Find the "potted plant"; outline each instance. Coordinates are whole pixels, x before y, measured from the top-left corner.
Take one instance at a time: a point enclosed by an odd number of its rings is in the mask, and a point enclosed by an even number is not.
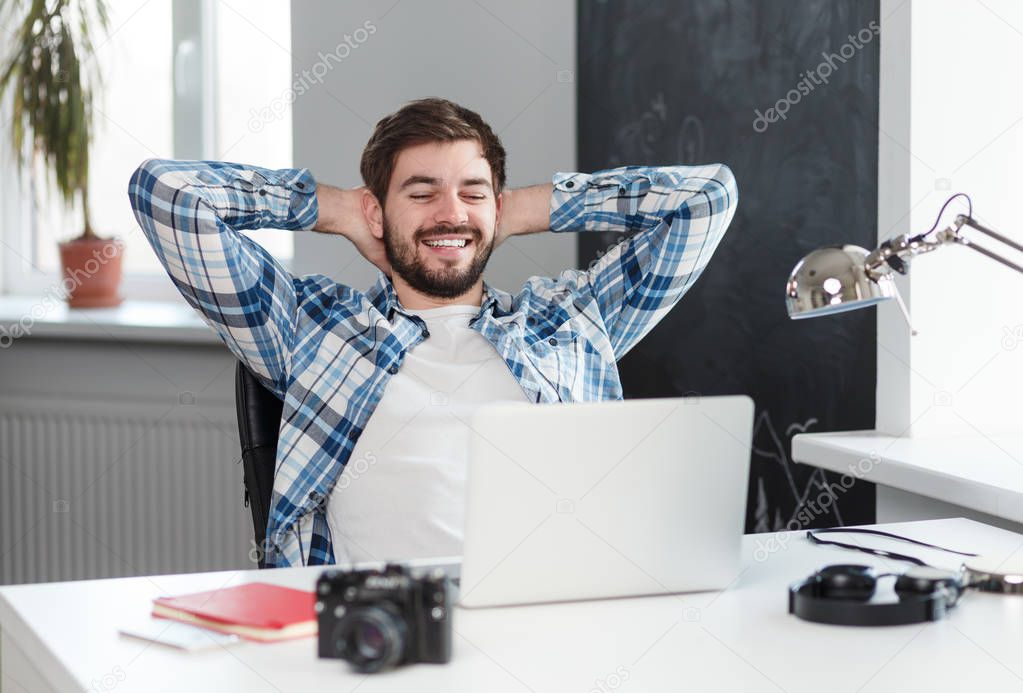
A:
[[[82,233],[71,240],[59,243],[63,280],[62,285],[70,307],[107,307],[117,305],[123,300],[118,291],[121,278],[124,243],[120,239],[98,237],[91,224],[88,200],[89,152],[92,133],[92,102],[94,94],[101,86],[101,76],[96,66],[92,36],[98,32],[106,33],[109,24],[104,0],[0,0],[0,16],[15,30],[9,54],[0,65],[0,98],[10,93],[12,107],[11,142],[19,172],[40,160],[68,209],[77,201],[81,202]]]

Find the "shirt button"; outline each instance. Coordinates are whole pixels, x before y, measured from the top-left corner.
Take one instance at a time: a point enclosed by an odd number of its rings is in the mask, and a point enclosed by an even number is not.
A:
[[[548,341],[551,346],[556,346],[557,344],[557,339],[553,337],[551,337]]]
[[[565,183],[566,188],[573,188],[575,184],[574,181],[569,181]]]
[[[532,317],[528,317],[526,321],[526,324],[531,326],[536,324],[536,319]]]
[[[388,370],[389,373],[393,375],[397,373],[400,367],[396,364],[391,366]]]
[[[265,196],[267,194],[266,190],[261,188],[259,191],[258,191],[261,196]]]
[[[302,182],[297,182],[296,185],[297,188],[300,189],[300,190],[305,188],[305,184]]]
[[[422,332],[422,335],[424,339],[429,337],[431,335],[430,334],[429,330],[424,328]]]

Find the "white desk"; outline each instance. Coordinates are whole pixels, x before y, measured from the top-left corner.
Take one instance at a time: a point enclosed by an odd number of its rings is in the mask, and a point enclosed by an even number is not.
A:
[[[417,665],[367,677],[350,672],[345,662],[316,659],[314,638],[276,644],[247,643],[191,655],[117,636],[116,625],[148,610],[152,597],[262,579],[311,590],[320,568],[208,573],[0,587],[3,692],[22,693],[17,681],[37,677],[27,691],[206,691],[255,693],[262,691],[486,691],[690,691],[907,691],[1023,690],[1023,662],[1018,655],[1023,638],[1023,597],[969,593],[946,621],[924,625],[863,629],[804,623],[787,614],[786,586],[827,562],[877,562],[865,554],[811,546],[800,533],[746,536],[744,569],[724,592],[455,612],[454,661],[446,666]],[[1001,559],[1023,549],[1023,536],[963,519],[903,524],[890,529],[953,548],[971,548]]]
[[[895,437],[869,430],[863,431],[800,434],[793,437],[792,456],[795,461],[842,474],[851,473],[877,484],[877,522],[894,522],[952,517],[966,517],[1023,533],[1023,435],[928,438]]]

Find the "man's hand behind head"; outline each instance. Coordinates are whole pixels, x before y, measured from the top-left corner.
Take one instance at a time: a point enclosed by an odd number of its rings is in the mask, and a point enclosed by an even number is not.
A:
[[[387,258],[383,241],[373,235],[363,209],[363,196],[373,194],[364,186],[348,190],[318,183],[316,192],[319,211],[319,215],[313,230],[317,232],[341,235],[350,240],[363,257],[389,276],[393,273]]]

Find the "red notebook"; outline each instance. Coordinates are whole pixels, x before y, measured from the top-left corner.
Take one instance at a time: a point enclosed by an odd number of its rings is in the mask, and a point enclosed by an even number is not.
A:
[[[232,587],[171,597],[161,597],[154,600],[152,616],[175,620],[212,629],[220,632],[237,634],[248,639],[267,642],[312,636],[317,634],[317,622],[314,609],[315,593],[264,583],[248,583]]]

